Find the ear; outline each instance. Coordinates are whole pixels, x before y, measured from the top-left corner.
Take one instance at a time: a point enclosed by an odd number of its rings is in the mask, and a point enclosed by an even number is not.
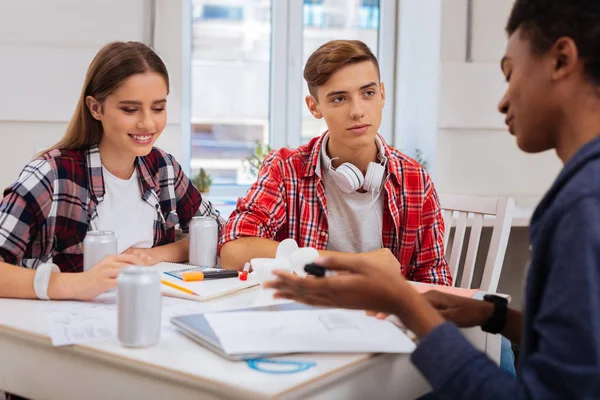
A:
[[[554,63],[554,68],[552,76],[553,80],[560,80],[572,74],[577,70],[579,63],[579,56],[577,47],[574,41],[568,37],[563,37],[558,39],[551,49],[551,53]]]
[[[95,98],[91,96],[87,96],[85,100],[87,106],[93,118],[97,120],[101,120],[102,114],[102,109],[101,105]]]
[[[319,105],[317,101],[313,96],[309,95],[305,96],[305,101],[309,111],[316,119],[320,119],[324,117],[323,116],[319,109]]]
[[[383,82],[380,82],[380,89],[382,101],[382,107],[384,106],[385,102],[385,87]]]

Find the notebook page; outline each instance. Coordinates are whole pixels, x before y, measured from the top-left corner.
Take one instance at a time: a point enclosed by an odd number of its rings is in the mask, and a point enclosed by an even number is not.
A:
[[[163,285],[161,289],[163,295],[187,299],[197,301],[205,301],[235,293],[247,289],[258,286],[259,282],[250,274],[247,281],[243,281],[238,278],[231,278],[215,279],[191,282],[186,282],[164,273],[192,267],[187,264],[182,264],[163,262],[156,265],[154,268],[163,273],[161,279],[168,281],[196,292],[199,296],[190,295],[179,290]]]

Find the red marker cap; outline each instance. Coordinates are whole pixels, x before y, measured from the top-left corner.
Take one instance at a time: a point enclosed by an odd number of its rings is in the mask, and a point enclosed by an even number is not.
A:
[[[248,276],[248,272],[246,271],[242,271],[239,276],[239,279],[243,281],[246,281]]]

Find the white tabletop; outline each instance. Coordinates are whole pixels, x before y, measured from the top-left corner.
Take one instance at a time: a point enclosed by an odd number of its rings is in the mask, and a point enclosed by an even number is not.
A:
[[[116,337],[100,342],[53,348],[47,335],[48,321],[60,315],[75,319],[83,316],[89,318],[106,313],[107,304],[0,299],[0,377],[0,389],[31,397],[58,398],[117,398],[143,395],[146,399],[163,397],[166,392],[181,399],[197,398],[199,393],[212,393],[210,398],[299,398],[311,393],[312,398],[328,398],[342,396],[346,398],[362,398],[369,396],[412,398],[426,392],[429,387],[409,361],[409,355],[374,356],[365,354],[306,354],[281,357],[292,360],[316,362],[316,366],[303,372],[290,374],[270,374],[253,370],[244,362],[227,361],[184,336],[164,321],[159,344],[151,348],[135,349],[121,347]],[[203,303],[166,298],[163,307],[163,319],[178,313],[191,313],[266,305],[273,301],[256,287],[236,295]],[[474,329],[469,336],[481,350],[486,349],[486,335]],[[46,375],[45,383],[32,386],[29,376]]]

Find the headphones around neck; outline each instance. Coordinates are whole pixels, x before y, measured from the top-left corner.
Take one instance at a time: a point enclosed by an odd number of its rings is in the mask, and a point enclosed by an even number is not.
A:
[[[325,162],[325,166],[328,170],[337,186],[345,193],[350,194],[362,188],[368,192],[375,192],[379,191],[385,174],[385,167],[387,160],[383,152],[383,146],[379,138],[376,138],[379,150],[378,159],[382,162],[370,162],[364,177],[359,168],[348,162],[346,162],[334,169],[332,165],[332,161],[326,153],[327,138],[322,144],[322,152]]]
[[[385,171],[385,167],[381,164],[373,162],[369,163],[365,176],[362,173],[357,167],[347,161],[335,169],[331,168],[330,172],[336,185],[345,193],[350,194],[362,188],[368,192],[373,191],[379,191]]]

